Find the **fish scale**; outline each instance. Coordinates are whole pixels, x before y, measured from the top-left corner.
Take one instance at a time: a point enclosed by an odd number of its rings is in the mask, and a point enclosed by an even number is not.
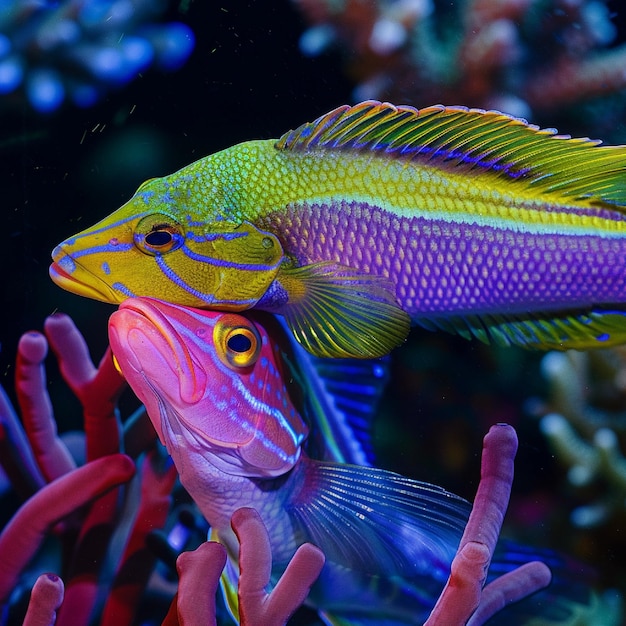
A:
[[[439,106],[422,109],[370,101],[338,108],[274,140],[247,141],[194,162],[174,174],[144,182],[133,198],[107,218],[60,244],[54,251],[51,277],[62,287],[88,297],[118,303],[133,295],[149,296],[184,305],[235,312],[254,307],[282,315],[298,341],[313,354],[325,357],[375,357],[384,355],[406,338],[411,324],[449,331],[486,342],[545,350],[602,347],[626,343],[626,146],[601,146],[598,141],[570,138],[497,112]]]
[[[381,211],[378,207],[345,201],[329,206],[319,204],[291,206],[287,211],[275,212],[258,221],[264,229],[281,232],[287,249],[298,250],[297,262],[306,265],[328,258],[361,268],[364,272],[379,271],[393,280],[398,300],[412,317],[449,313],[498,312],[506,305],[509,311],[539,304],[547,308],[555,308],[596,299],[606,302],[618,302],[626,291],[626,241],[601,236],[545,235],[466,224],[456,224],[423,218],[403,218]],[[328,212],[333,212],[334,220],[328,220]],[[346,237],[339,238],[336,233],[346,233]]]

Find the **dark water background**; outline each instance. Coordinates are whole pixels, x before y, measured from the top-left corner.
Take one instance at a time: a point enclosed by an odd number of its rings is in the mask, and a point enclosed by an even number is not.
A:
[[[29,329],[40,329],[46,316],[57,310],[69,313],[87,337],[96,360],[106,347],[106,322],[114,307],[69,294],[53,284],[47,276],[51,250],[59,241],[104,217],[127,200],[144,179],[167,174],[203,156],[244,140],[275,137],[349,100],[352,86],[343,73],[338,51],[313,59],[304,58],[297,49],[298,37],[306,26],[290,2],[207,2],[196,0],[183,15],[172,9],[172,17],[189,23],[197,36],[196,48],[189,62],[179,71],[168,75],[150,72],[89,110],[67,108],[46,118],[33,114],[25,107],[0,109],[1,217],[3,224],[0,257],[2,312],[0,319],[0,383],[12,396],[15,353],[18,337]],[[567,513],[576,502],[562,487],[564,471],[555,462],[527,409],[529,399],[545,397],[546,388],[538,372],[539,356],[515,349],[499,350],[447,336],[415,331],[405,346],[394,355],[392,380],[376,425],[376,441],[381,465],[438,484],[471,499],[477,484],[481,438],[493,422],[504,421],[515,424],[520,437],[514,500],[510,511],[511,529],[519,538],[566,549],[595,562],[608,584],[622,584],[624,539],[617,528],[605,529],[600,533],[571,530]],[[49,360],[50,391],[61,430],[81,427],[78,405],[61,382],[53,360]],[[580,129],[563,128],[559,130],[587,134],[582,120]],[[123,406],[133,407],[133,399],[126,396]],[[542,120],[542,125],[558,126],[557,121]],[[419,107],[434,103],[410,102]]]

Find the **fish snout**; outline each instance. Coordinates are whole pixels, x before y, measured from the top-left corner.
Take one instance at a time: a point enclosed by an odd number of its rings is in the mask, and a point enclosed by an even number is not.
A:
[[[108,303],[118,303],[126,297],[121,293],[113,289],[104,281],[91,271],[82,265],[77,259],[80,255],[73,252],[69,239],[54,248],[51,255],[53,262],[49,268],[50,279],[58,286],[77,295]]]
[[[206,392],[208,378],[202,362],[194,354],[188,337],[179,331],[178,317],[187,315],[185,308],[148,297],[135,297],[124,300],[120,305],[117,312],[111,316],[110,327],[113,331],[123,329],[125,333],[125,345],[120,348],[132,352],[136,363],[157,389],[161,389],[171,396],[174,389],[178,389],[178,401],[184,404],[191,405],[201,400]]]

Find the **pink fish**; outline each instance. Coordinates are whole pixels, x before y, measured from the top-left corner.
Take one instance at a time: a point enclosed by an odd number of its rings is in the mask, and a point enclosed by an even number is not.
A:
[[[235,614],[236,564],[238,544],[229,524],[232,513],[242,506],[256,508],[269,531],[276,580],[299,545],[307,541],[321,547],[327,562],[308,600],[333,624],[414,624],[427,616],[444,583],[470,510],[467,502],[437,487],[376,468],[314,459],[307,454],[309,428],[296,407],[295,397],[285,381],[294,381],[294,370],[284,358],[280,342],[266,332],[264,317],[197,310],[148,298],[129,298],[110,318],[109,333],[111,345],[122,373],[145,406],[159,437],[172,457],[184,485],[211,525],[213,535],[227,546],[231,559],[226,595]],[[318,456],[330,458],[332,445]]]

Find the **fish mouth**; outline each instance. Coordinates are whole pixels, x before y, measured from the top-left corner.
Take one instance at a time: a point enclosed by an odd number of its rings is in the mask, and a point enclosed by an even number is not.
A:
[[[82,266],[70,255],[63,250],[61,245],[54,249],[52,254],[53,262],[48,269],[51,280],[60,287],[71,293],[99,301],[115,304],[119,304],[128,296],[116,291],[94,274]]]
[[[142,359],[136,353],[131,340],[131,331],[139,331],[151,346],[151,350],[158,352],[163,362],[167,363],[168,367],[178,379],[179,391],[181,400],[188,404],[194,404],[201,399],[205,391],[207,383],[207,377],[203,366],[193,354],[169,317],[160,310],[164,307],[171,308],[174,315],[178,308],[174,305],[167,305],[163,302],[146,297],[133,297],[125,300],[121,303],[117,312],[113,314],[112,319],[116,316],[131,316],[125,323],[126,328],[126,344],[134,354],[134,358],[142,362],[141,369],[145,372],[146,368],[147,356]]]

